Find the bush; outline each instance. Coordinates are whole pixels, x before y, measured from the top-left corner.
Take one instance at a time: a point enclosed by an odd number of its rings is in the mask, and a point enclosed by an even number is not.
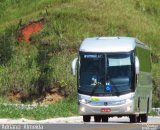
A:
[[[4,34],[0,34],[0,64],[5,64],[12,58],[13,48],[13,43],[15,42],[15,38],[16,32],[15,34],[16,30],[15,32],[15,26],[11,25],[13,26],[10,26],[6,29]]]

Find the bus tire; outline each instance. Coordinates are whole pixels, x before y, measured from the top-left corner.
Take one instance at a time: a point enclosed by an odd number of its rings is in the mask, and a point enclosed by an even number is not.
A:
[[[136,123],[137,121],[137,116],[135,115],[131,115],[130,117],[129,115],[130,121],[130,123]]]
[[[83,117],[83,121],[86,122],[90,122],[91,118],[92,117],[88,115],[84,115]]]
[[[147,106],[147,113],[143,114],[141,114],[140,118],[141,116],[141,122],[147,122],[148,121],[148,117],[149,107],[149,99],[148,97]]]
[[[147,122],[148,120],[148,114],[141,114],[141,122]]]
[[[101,118],[102,118],[102,122],[108,122],[108,116],[102,115]]]
[[[141,119],[140,114],[137,118],[137,122],[140,123]]]
[[[94,118],[95,123],[96,122],[100,122],[101,120],[101,116],[99,115],[95,115]]]
[[[149,99],[148,97],[147,106],[147,113],[149,113],[150,107],[149,108],[150,104]]]

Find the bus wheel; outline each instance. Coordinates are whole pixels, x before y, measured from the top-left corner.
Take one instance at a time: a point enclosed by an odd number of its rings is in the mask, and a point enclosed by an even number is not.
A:
[[[130,123],[136,123],[137,121],[137,116],[135,115],[131,115],[130,117],[129,115],[130,121]]]
[[[101,120],[101,116],[99,115],[95,115],[94,118],[95,123],[96,122],[100,122]]]
[[[91,118],[92,117],[88,115],[84,115],[83,117],[83,121],[86,122],[90,122]]]
[[[148,114],[141,114],[141,122],[147,122],[148,120]]]
[[[108,116],[102,115],[101,118],[102,118],[102,122],[108,122]]]
[[[141,119],[140,115],[137,117],[137,121],[139,124]]]

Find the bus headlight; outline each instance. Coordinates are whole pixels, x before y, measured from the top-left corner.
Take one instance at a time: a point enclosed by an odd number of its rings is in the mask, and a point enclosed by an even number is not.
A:
[[[88,103],[87,102],[87,100],[86,99],[82,99],[80,102],[84,104]]]
[[[81,107],[80,110],[81,112],[85,112],[85,107]]]
[[[89,100],[85,99],[82,99],[78,101],[81,102],[79,103],[85,104],[89,103]]]
[[[126,111],[130,111],[131,110],[131,106],[128,106],[126,110]]]

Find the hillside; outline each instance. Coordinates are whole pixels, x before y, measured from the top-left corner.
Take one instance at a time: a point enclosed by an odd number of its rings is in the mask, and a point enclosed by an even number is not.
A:
[[[76,91],[76,78],[70,74],[70,67],[72,59],[77,56],[77,50],[82,40],[87,37],[98,36],[127,36],[136,37],[150,46],[152,50],[153,85],[154,99],[154,106],[160,106],[159,100],[160,98],[160,71],[159,67],[160,63],[160,35],[159,37],[160,27],[159,25],[160,21],[160,1],[140,0],[65,0],[15,0],[17,1],[9,0],[1,0],[0,5],[0,84],[0,95],[8,98],[17,95],[18,99],[23,102],[27,102],[44,96],[45,97],[48,92],[56,92],[63,96],[67,96]],[[30,38],[29,43],[24,41],[18,42],[17,40],[18,30],[31,21],[35,21],[43,19],[43,29],[39,32],[33,34]]]

